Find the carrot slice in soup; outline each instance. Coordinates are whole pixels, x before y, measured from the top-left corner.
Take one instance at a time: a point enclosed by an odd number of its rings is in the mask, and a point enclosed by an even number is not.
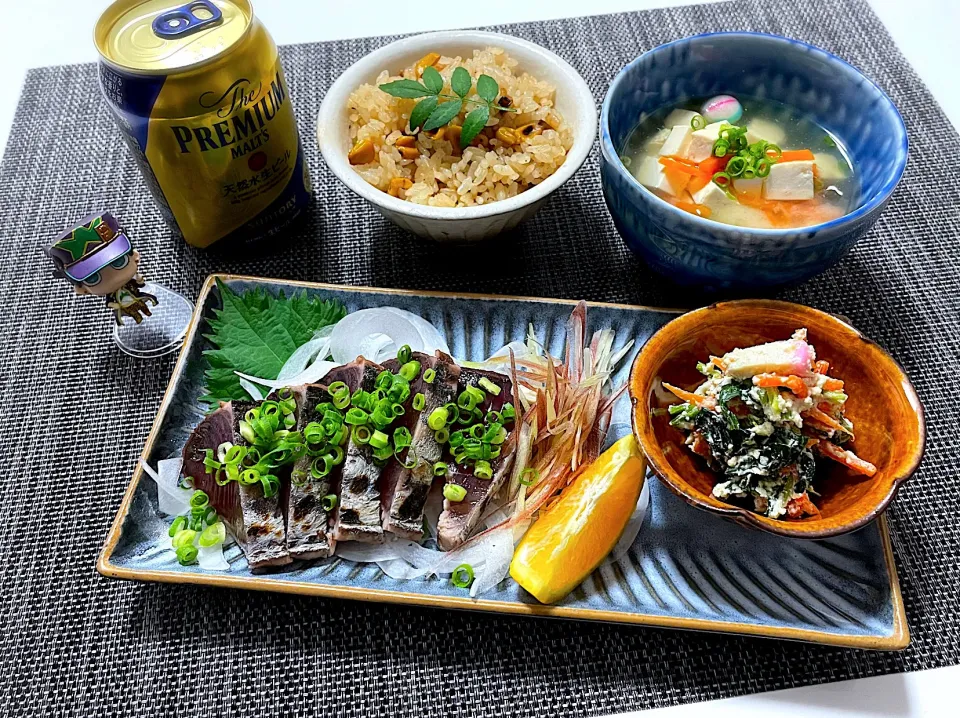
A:
[[[699,163],[697,166],[700,172],[707,175],[712,178],[712,177],[716,172],[724,170],[732,155],[728,156],[722,157],[711,156]]]
[[[689,193],[693,194],[699,191],[712,181],[712,175],[703,174],[692,177],[686,188]]]
[[[700,171],[697,166],[671,157],[661,157],[659,161],[667,171],[681,172],[690,176],[696,176],[700,174]]]
[[[814,153],[808,149],[802,149],[800,150],[795,150],[783,151],[777,162],[784,162],[811,160],[811,161],[815,159]]]

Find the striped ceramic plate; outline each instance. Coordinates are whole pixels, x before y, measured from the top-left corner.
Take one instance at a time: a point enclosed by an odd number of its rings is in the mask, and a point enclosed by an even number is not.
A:
[[[560,604],[543,607],[509,578],[481,598],[471,599],[444,579],[399,580],[388,577],[374,564],[357,564],[337,558],[307,563],[264,575],[252,575],[235,544],[227,553],[231,571],[209,573],[195,566],[180,567],[162,539],[168,526],[158,513],[156,488],[136,469],[97,565],[100,572],[110,577],[214,585],[508,613],[584,619],[747,634],[876,649],[901,649],[909,640],[886,523],[882,519],[852,534],[825,541],[794,541],[750,530],[691,508],[651,478],[651,510],[631,550],[616,563],[606,563]],[[564,329],[573,301],[441,294],[337,286],[233,276],[220,276],[235,292],[261,285],[271,291],[300,291],[341,300],[349,310],[390,305],[416,312],[444,331],[454,357],[479,361],[510,340],[523,338],[530,323],[555,355],[562,351]],[[202,393],[204,324],[219,300],[213,276],[202,289],[190,331],[142,456],[151,463],[179,453],[190,431],[202,417],[197,400]],[[608,326],[616,329],[618,347],[631,338],[637,341],[614,379],[623,383],[638,347],[677,312],[652,308],[593,303],[587,305],[590,331]],[[610,441],[630,431],[630,401],[625,395],[615,407]]]

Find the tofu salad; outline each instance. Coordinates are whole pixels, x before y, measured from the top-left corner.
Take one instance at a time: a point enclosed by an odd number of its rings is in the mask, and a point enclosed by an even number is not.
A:
[[[723,223],[756,228],[780,228],[810,226],[841,217],[851,210],[856,195],[853,168],[835,136],[786,106],[766,100],[746,99],[743,104],[731,95],[710,98],[697,109],[676,108],[647,119],[631,135],[622,154],[623,161],[640,183],[677,208]]]
[[[838,462],[857,474],[872,476],[878,471],[874,465],[862,459],[847,447],[855,439],[854,424],[843,414],[847,397],[842,380],[829,376],[829,361],[817,360],[815,349],[807,340],[807,329],[798,329],[790,339],[744,348],[737,348],[721,357],[714,356],[696,366],[707,379],[691,392],[664,382],[663,387],[681,401],[669,407],[670,424],[686,432],[685,444],[722,477],[713,488],[713,496],[772,518],[792,520],[818,516],[815,482],[818,457]]]

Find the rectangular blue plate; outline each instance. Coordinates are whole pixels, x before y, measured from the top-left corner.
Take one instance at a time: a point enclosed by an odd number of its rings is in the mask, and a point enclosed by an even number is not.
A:
[[[898,649],[910,642],[886,524],[882,519],[850,535],[823,541],[790,540],[745,528],[690,507],[655,480],[651,480],[651,510],[630,552],[616,563],[603,565],[559,605],[542,606],[509,578],[477,600],[441,579],[396,580],[388,577],[374,564],[357,564],[337,558],[293,565],[275,573],[253,575],[235,544],[226,552],[232,570],[220,573],[179,565],[164,540],[168,524],[158,513],[156,488],[137,467],[97,564],[101,574],[118,578],[204,584],[450,608],[616,622],[755,635],[875,649]],[[206,322],[219,304],[216,277],[236,291],[260,287],[289,294],[298,291],[343,302],[349,311],[390,304],[419,314],[443,331],[455,357],[478,362],[511,340],[523,339],[530,323],[553,355],[562,353],[565,325],[574,301],[414,292],[327,285],[215,274],[205,284],[184,346],[142,456],[150,463],[179,454],[188,435],[203,416],[198,399],[202,395]],[[616,349],[632,339],[636,342],[614,378],[615,385],[626,381],[633,358],[652,333],[677,315],[677,311],[588,302],[589,332],[608,326],[616,330]],[[609,441],[630,432],[630,400],[625,394],[615,406]]]

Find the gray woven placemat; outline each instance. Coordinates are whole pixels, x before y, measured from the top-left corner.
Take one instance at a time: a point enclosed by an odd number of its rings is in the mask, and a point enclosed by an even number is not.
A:
[[[521,229],[474,250],[425,244],[401,232],[343,190],[321,163],[312,133],[320,99],[340,70],[389,38],[284,47],[284,62],[317,192],[314,217],[290,245],[266,258],[243,260],[190,250],[165,228],[99,97],[94,65],[46,68],[29,72],[0,173],[0,241],[8,259],[0,267],[0,329],[5,410],[0,426],[0,557],[0,713],[7,715],[398,715],[592,715],[956,663],[960,654],[960,539],[956,518],[960,457],[955,431],[955,369],[960,361],[960,212],[960,139],[864,1],[762,0],[499,27],[555,50],[581,71],[600,102],[609,82],[624,63],[661,42],[706,30],[753,29],[799,37],[836,52],[874,77],[901,108],[910,133],[913,161],[882,220],[839,267],[782,296],[846,315],[905,364],[926,406],[930,436],[925,464],[889,513],[913,644],[901,654],[880,654],[763,640],[448,612],[181,586],[115,582],[95,574],[94,562],[160,401],[174,359],[138,363],[117,352],[109,338],[109,319],[98,301],[73,299],[39,254],[38,245],[77,217],[106,207],[122,218],[145,258],[146,274],[193,297],[207,273],[218,270],[270,276],[394,287],[481,291],[674,305],[697,302],[651,274],[620,242],[601,199],[596,155],[538,216]]]

